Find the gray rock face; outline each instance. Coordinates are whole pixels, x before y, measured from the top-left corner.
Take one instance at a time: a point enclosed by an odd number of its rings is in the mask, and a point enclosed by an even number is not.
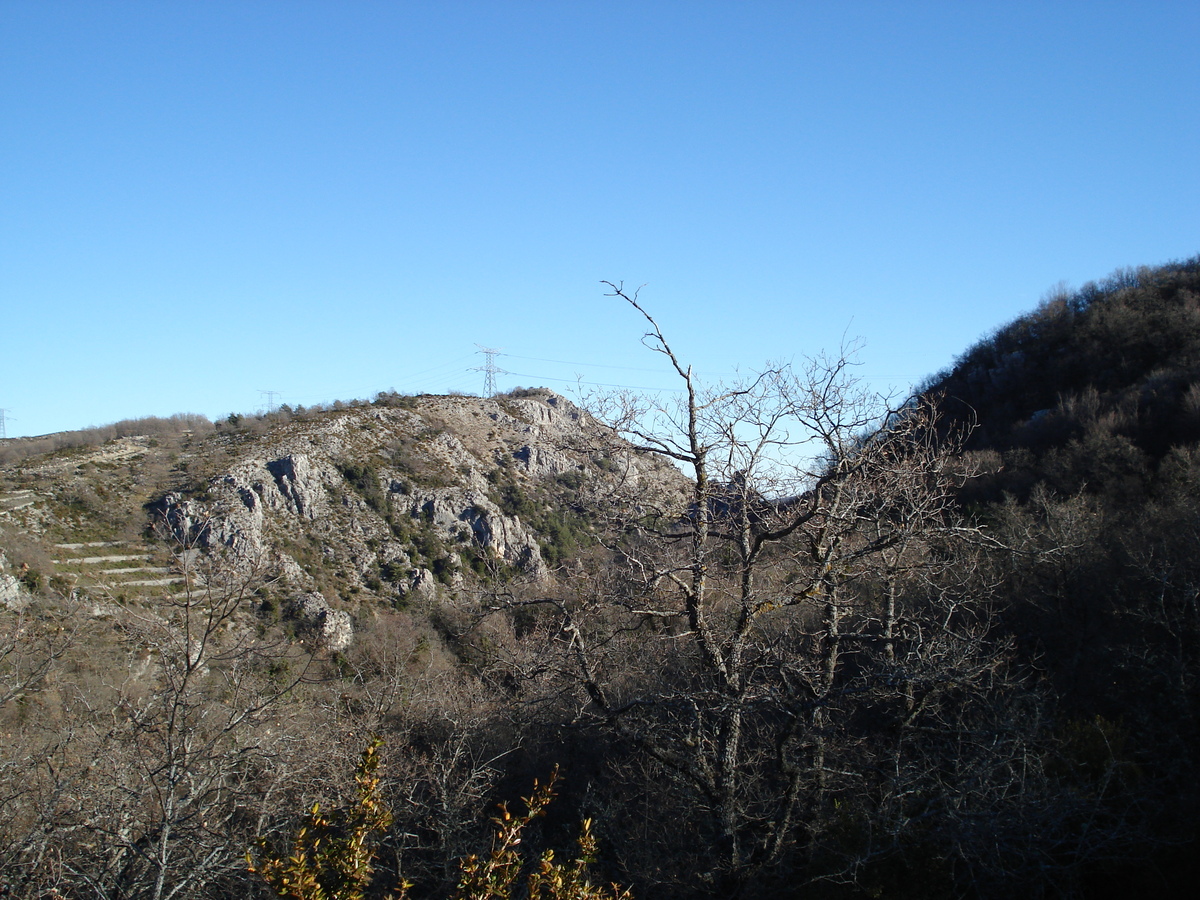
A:
[[[328,499],[325,487],[337,474],[328,464],[315,464],[306,454],[294,454],[266,463],[266,467],[275,480],[275,486],[288,509],[296,515],[312,520],[328,512]]]
[[[518,515],[506,514],[498,503],[506,490],[516,493],[537,509],[547,508],[571,484],[582,504],[605,496],[617,479],[626,486],[644,481],[649,491],[678,482],[681,476],[666,464],[625,456],[620,469],[588,448],[611,444],[611,436],[580,410],[548,391],[521,398],[421,397],[404,406],[357,407],[331,411],[314,418],[281,426],[244,445],[246,451],[210,482],[204,501],[169,494],[162,503],[176,536],[210,549],[227,548],[238,558],[262,560],[294,590],[307,593],[335,578],[343,598],[404,595],[433,596],[465,584],[463,562],[469,555],[497,560],[537,578],[547,574],[536,531]]]
[[[543,478],[555,476],[580,469],[579,462],[575,457],[561,450],[534,445],[525,445],[513,453],[513,457],[523,466],[525,472],[533,478]]]
[[[525,398],[507,400],[509,405],[519,411],[520,416],[535,427],[545,427],[557,430],[570,428],[580,422],[584,414],[578,409],[557,395],[547,393],[541,399]]]
[[[303,637],[333,652],[343,651],[351,645],[354,634],[351,616],[346,612],[333,609],[323,595],[319,592],[314,591],[296,596],[287,607],[288,616],[295,620],[299,631]]]
[[[169,492],[162,499],[159,504],[162,517],[170,529],[175,539],[182,545],[190,547],[205,541],[205,535],[208,530],[209,511],[205,505],[196,501],[186,500],[177,492]]]
[[[413,573],[407,589],[407,593],[422,599],[430,599],[437,595],[437,583],[433,572],[426,568],[419,568]]]
[[[264,516],[268,513],[286,513],[311,522],[323,518],[329,511],[327,485],[341,481],[341,476],[330,463],[312,460],[307,454],[287,454],[273,460],[253,459],[241,463],[212,485],[212,491],[227,501],[225,515],[216,536],[221,543],[232,547],[244,542],[255,549],[263,549]]]
[[[445,488],[409,495],[392,494],[393,504],[409,517],[430,523],[452,540],[468,534],[478,547],[493,552],[495,556],[532,574],[539,575],[545,572],[537,541],[516,516],[506,516],[492,500],[479,491]]]
[[[325,518],[329,512],[328,485],[342,480],[335,467],[325,461],[315,461],[305,454],[289,454],[271,460],[251,459],[243,461],[210,483],[210,492],[217,500],[208,503],[184,499],[177,493],[166,494],[162,502],[166,518],[179,540],[211,547],[215,545],[225,546],[244,556],[255,557],[269,549],[266,533],[268,518],[274,513],[314,522]]]
[[[18,578],[12,575],[0,573],[0,607],[12,611],[18,611],[25,608],[29,601],[29,596]]]

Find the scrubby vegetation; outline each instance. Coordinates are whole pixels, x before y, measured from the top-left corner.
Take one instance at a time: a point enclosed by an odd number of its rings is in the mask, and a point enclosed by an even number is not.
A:
[[[1160,465],[1176,449],[1200,442],[1200,257],[1179,264],[1119,272],[1100,283],[1091,283],[1074,292],[1056,288],[1033,312],[1005,326],[964,353],[952,369],[930,380],[929,393],[939,395],[948,422],[972,427],[967,449],[998,453],[992,474],[971,484],[970,498],[993,502],[1006,493],[1025,500],[1038,482],[1059,494],[1119,495],[1132,504],[1156,483]]]
[[[205,416],[196,414],[178,414],[168,417],[147,417],[125,420],[107,425],[31,438],[11,439],[0,443],[0,465],[12,464],[32,457],[68,449],[97,446],[119,438],[131,436],[147,436],[154,440],[178,443],[194,436],[202,436],[212,431],[214,426]]]
[[[602,422],[545,455],[525,444],[523,410],[547,414],[559,400],[541,389],[463,403],[390,394],[339,410],[280,410],[269,422],[221,422],[205,452],[189,447],[137,490],[175,496],[168,533],[177,585],[120,601],[66,578],[39,535],[4,527],[5,568],[22,589],[0,612],[0,881],[11,897],[186,898],[251,897],[706,897],[887,898],[1188,896],[1196,878],[1200,650],[1200,259],[1053,293],[1039,309],[981,342],[901,409],[882,408],[850,380],[845,358],[767,370],[735,385],[703,386],[634,296],[613,287],[684,388],[680,405],[662,407],[620,396],[592,410]],[[121,529],[137,475],[62,454],[9,471],[15,505],[36,487],[51,497],[29,521],[41,529]],[[294,532],[219,542],[220,520],[197,522],[229,460],[242,460],[237,489],[293,510]],[[277,495],[254,489],[253,449],[304,439],[319,425],[341,443],[327,483],[293,459]],[[536,566],[502,558],[480,535],[529,526]],[[333,649],[314,636],[322,618],[352,612],[354,643]],[[299,578],[331,602],[310,622],[295,619]],[[528,810],[489,817],[502,799],[526,795]],[[438,506],[451,491],[473,498],[467,508]],[[562,771],[553,805],[544,776]],[[388,439],[360,439],[388,422]],[[168,507],[135,504],[143,519]]]

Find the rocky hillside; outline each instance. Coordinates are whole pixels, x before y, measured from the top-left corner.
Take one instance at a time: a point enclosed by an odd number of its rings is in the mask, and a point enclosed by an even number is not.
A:
[[[353,618],[367,603],[403,607],[414,599],[453,595],[487,581],[548,578],[556,565],[596,541],[603,520],[597,503],[619,479],[669,491],[683,482],[676,471],[657,460],[612,453],[611,436],[584,412],[550,391],[536,390],[493,398],[382,395],[375,401],[319,411],[289,411],[252,421],[232,416],[207,435],[126,436],[101,444],[33,456],[0,468],[0,543],[7,557],[4,602],[18,604],[21,588],[42,582],[101,601],[149,602],[181,580],[178,562],[190,552],[221,550],[225,558],[266,570],[273,586],[264,601],[319,628],[333,650],[349,642]]]

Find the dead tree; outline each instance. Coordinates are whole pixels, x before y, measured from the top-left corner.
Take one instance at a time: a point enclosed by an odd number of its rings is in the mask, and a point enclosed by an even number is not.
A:
[[[954,503],[956,442],[938,434],[934,409],[921,401],[889,408],[856,387],[847,354],[810,360],[804,367],[775,366],[732,385],[704,388],[633,293],[611,283],[612,295],[632,306],[649,326],[643,342],[666,359],[682,387],[680,402],[662,405],[631,394],[606,398],[594,408],[629,462],[626,490],[608,491],[613,562],[593,578],[574,577],[574,592],[528,602],[552,603],[561,615],[562,680],[578,689],[577,721],[598,727],[631,752],[624,765],[666,795],[656,815],[674,817],[672,829],[659,826],[634,848],[682,835],[694,852],[678,866],[725,890],[772,868],[804,866],[852,879],[865,861],[899,847],[898,834],[881,844],[830,837],[852,803],[871,827],[883,820],[884,801],[919,769],[931,781],[940,764],[924,736],[931,728],[952,740],[956,726],[950,700],[985,691],[1005,678],[1002,649],[989,642],[987,618],[977,596],[945,577],[953,554],[978,532],[958,519]],[[646,480],[636,478],[637,457],[669,458],[690,477],[686,497],[655,496]],[[660,862],[674,852],[660,845],[652,852]],[[903,823],[912,805],[889,820]]]
[[[48,888],[111,900],[165,900],[203,896],[224,880],[243,878],[245,849],[281,780],[295,779],[304,767],[285,738],[279,708],[308,677],[314,654],[261,627],[254,614],[255,592],[267,580],[261,561],[178,546],[174,558],[184,581],[179,590],[138,606],[107,605],[107,636],[93,628],[90,649],[100,655],[94,673],[85,659],[72,660],[78,675],[60,680],[61,709],[56,723],[46,725],[48,746],[28,772],[28,800],[41,822],[13,859],[11,871],[28,870],[28,883],[13,883],[14,896],[38,896]]]

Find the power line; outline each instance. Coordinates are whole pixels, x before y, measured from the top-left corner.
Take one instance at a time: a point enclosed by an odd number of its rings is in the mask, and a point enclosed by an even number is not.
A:
[[[660,373],[664,370],[660,368],[642,368],[578,362],[539,358],[527,357],[506,353],[501,355],[511,358],[526,360],[568,365],[576,365],[591,368],[601,368],[641,372]]]
[[[527,373],[511,372],[498,366],[495,359],[500,356],[559,364],[587,366],[618,370],[649,372],[662,374],[662,370],[597,364],[578,363],[508,354],[499,349],[476,344],[480,349],[473,354],[464,355],[412,373],[402,379],[401,390],[406,393],[473,393],[468,372],[483,372],[485,376],[483,397],[490,397],[498,393],[497,376],[507,375],[531,379],[536,383],[550,382],[608,389],[629,390],[663,393],[681,393],[683,389],[599,382],[574,378],[563,378]],[[277,411],[281,391],[262,389],[258,392],[266,399],[269,413]],[[361,392],[352,389],[321,392],[340,399],[351,396],[367,396]],[[471,355],[485,355],[485,364],[477,367],[460,367]],[[327,404],[334,401],[327,400],[314,403]]]
[[[275,401],[281,392],[273,390],[264,390],[260,389],[259,391],[260,395],[266,395],[267,399],[269,413],[275,413],[277,406]]]
[[[469,375],[473,380],[475,376],[468,374],[473,371],[479,371],[463,366],[461,363],[457,365],[439,367],[440,371],[432,372],[424,377],[408,379],[405,383],[408,390],[420,390],[426,387],[432,387],[450,382],[457,384],[464,375]]]
[[[411,380],[419,378],[424,375],[448,368],[457,368],[459,364],[473,357],[475,353],[469,353],[451,360],[426,369],[415,372],[408,373],[407,378]]]
[[[497,393],[495,378],[496,374],[511,374],[495,365],[495,357],[501,353],[500,349],[488,348],[475,344],[480,348],[479,352],[485,355],[486,361],[484,366],[475,368],[471,371],[483,371],[485,375],[485,383],[483,396],[489,398]]]
[[[614,384],[593,382],[576,379],[567,379],[524,373],[508,372],[504,374],[520,377],[561,382],[572,384],[578,384],[590,386],[621,389],[679,393],[683,392],[684,388],[670,388]]]

